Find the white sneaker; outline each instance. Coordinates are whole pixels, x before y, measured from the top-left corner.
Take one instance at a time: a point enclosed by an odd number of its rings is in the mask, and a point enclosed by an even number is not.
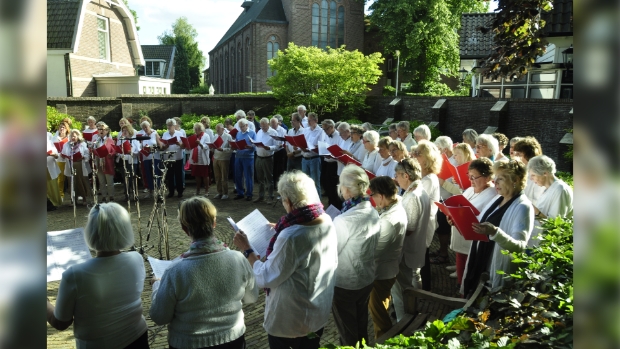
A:
[[[224,195],[220,198],[223,200],[225,200],[229,198],[229,196],[228,195]]]
[[[452,273],[448,276],[451,278],[455,279],[457,278],[457,274],[456,271]]]
[[[446,266],[446,270],[449,271],[454,272],[452,271],[456,271],[456,267],[455,265],[453,266]]]
[[[214,198],[215,199],[221,199],[222,195],[221,194],[217,194]]]
[[[144,189],[143,192],[145,193],[149,192],[149,191],[148,187],[147,189]]]

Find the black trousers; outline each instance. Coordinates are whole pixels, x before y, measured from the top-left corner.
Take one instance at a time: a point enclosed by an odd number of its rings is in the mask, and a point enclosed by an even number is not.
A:
[[[213,349],[245,349],[246,345],[246,344],[244,336],[243,334],[242,336],[235,340],[230,342],[210,347],[199,348],[204,349],[208,348]],[[169,349],[176,349],[175,347],[169,346]]]
[[[323,333],[324,328],[322,328],[314,333],[317,335],[311,339],[307,336],[294,338],[287,338],[279,337],[268,335],[268,340],[270,349],[318,349],[320,346],[320,339]]]
[[[183,185],[182,176],[184,175],[183,166],[183,159],[167,162],[166,163],[167,170],[165,179],[169,194],[173,195],[175,187],[179,194],[183,194]]]
[[[125,349],[149,349],[150,347],[148,343],[148,331],[145,331],[143,335],[142,335],[137,339],[133,342],[124,348]]]
[[[328,206],[332,205],[338,209],[341,209],[343,201],[339,196],[337,190],[337,186],[339,182],[339,178],[337,174],[337,162],[332,162],[322,161],[321,178],[321,186],[324,190],[328,198]]]
[[[277,192],[277,184],[279,180],[281,175],[285,172],[287,165],[287,155],[285,149],[282,149],[274,153],[273,176],[274,187]]]
[[[425,258],[425,264],[420,270],[420,274],[422,281],[422,289],[426,291],[431,291],[431,266],[429,252],[429,248],[426,249]]]

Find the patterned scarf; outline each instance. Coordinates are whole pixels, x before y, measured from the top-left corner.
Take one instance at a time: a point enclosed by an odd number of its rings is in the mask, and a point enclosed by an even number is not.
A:
[[[383,215],[384,213],[388,211],[395,205],[400,201],[397,199],[396,199],[388,206],[386,206],[382,208],[376,208],[378,212],[379,216]]]
[[[288,213],[279,220],[275,227],[276,234],[274,234],[269,243],[266,253],[265,259],[266,261],[272,252],[276,241],[281,231],[291,226],[310,222],[317,218],[324,213],[323,205],[320,203],[315,204],[311,204],[294,210]],[[270,289],[265,287],[266,294],[269,295]]]
[[[196,146],[192,151],[192,159],[195,164],[199,163],[198,162],[198,146]],[[196,135],[197,137],[197,138],[198,143],[201,139],[204,133],[204,132],[199,133],[201,134]]]
[[[364,201],[369,201],[371,197],[363,196],[359,196],[359,197],[346,200],[343,204],[343,209],[342,207],[341,213],[343,213],[347,211]]]
[[[216,238],[217,237],[212,236],[212,237],[201,239],[196,240],[191,243],[188,251],[181,254],[181,258],[185,258],[196,255],[200,255],[207,254],[224,251],[229,249],[225,243]]]

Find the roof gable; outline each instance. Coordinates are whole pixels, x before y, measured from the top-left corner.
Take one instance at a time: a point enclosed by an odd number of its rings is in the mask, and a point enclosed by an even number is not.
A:
[[[495,13],[473,13],[469,14],[463,14],[461,18],[461,24],[459,50],[461,59],[476,59],[486,57],[491,54],[494,36],[491,30],[488,30],[484,33],[478,29],[481,27],[489,28],[491,22],[495,19],[496,15]]]
[[[163,75],[165,78],[169,78],[171,72],[173,68],[174,61],[174,57],[176,50],[175,45],[141,45],[142,52],[145,60],[162,60],[166,61],[166,70]]]
[[[274,23],[288,23],[286,18],[281,0],[259,0],[257,1],[245,1],[242,5],[245,9],[231,26],[221,39],[215,46],[213,50],[220,46],[249,24],[253,22]]]
[[[543,13],[542,17],[546,22],[545,27],[543,27],[543,35],[548,36],[573,36],[573,0],[553,0],[553,9],[547,13]]]
[[[82,2],[81,0],[47,0],[47,49],[72,49],[76,30],[78,25]]]

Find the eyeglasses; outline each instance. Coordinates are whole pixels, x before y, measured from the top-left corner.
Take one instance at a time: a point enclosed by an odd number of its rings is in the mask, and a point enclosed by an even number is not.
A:
[[[476,144],[476,149],[486,148],[488,146],[481,144]]]
[[[469,176],[470,181],[473,181],[479,178],[483,177],[485,176],[481,175],[477,177],[471,176]]]
[[[412,152],[412,155],[416,157],[422,156],[421,155],[421,153],[417,151],[413,151],[415,152]]]

